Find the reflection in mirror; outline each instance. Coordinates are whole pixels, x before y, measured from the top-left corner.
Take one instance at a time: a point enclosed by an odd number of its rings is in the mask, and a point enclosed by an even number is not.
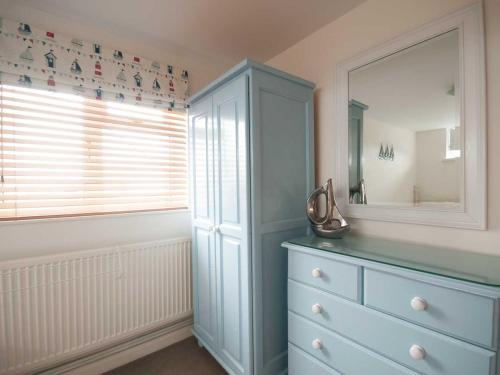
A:
[[[349,171],[350,203],[427,207],[459,207],[463,201],[463,138],[460,123],[460,89],[459,74],[460,68],[459,31],[453,30],[373,62],[349,72]]]

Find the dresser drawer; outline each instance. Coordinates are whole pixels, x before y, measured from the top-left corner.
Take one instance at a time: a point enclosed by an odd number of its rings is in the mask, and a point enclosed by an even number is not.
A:
[[[289,311],[288,320],[288,329],[290,342],[311,355],[327,364],[336,370],[343,374],[354,375],[399,375],[406,374],[417,375],[414,372],[386,359],[379,355],[370,351],[355,343],[313,323],[308,320]],[[311,372],[302,372],[300,375],[307,374]]]
[[[289,280],[288,285],[288,298],[289,310],[338,333],[418,372],[429,375],[459,375],[490,374],[493,368],[496,354],[490,351],[446,336],[351,302],[305,285]],[[412,358],[409,348],[421,346],[425,352],[424,358],[419,360]]]
[[[341,375],[340,373],[332,369],[308,354],[294,345],[289,344],[288,349],[288,375],[303,375],[307,374],[316,375]]]
[[[291,279],[302,282],[355,301],[360,301],[361,275],[361,267],[341,262],[336,261],[320,256],[307,254],[297,251],[289,251],[288,256],[288,274]]]
[[[364,297],[365,305],[391,314],[468,341],[489,347],[494,347],[496,338],[494,334],[495,300],[489,298],[413,280],[398,276],[370,269],[365,269],[364,278]]]

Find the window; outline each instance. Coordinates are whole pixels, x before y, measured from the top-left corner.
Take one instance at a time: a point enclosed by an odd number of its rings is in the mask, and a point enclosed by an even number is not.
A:
[[[187,207],[187,126],[185,113],[122,104],[84,98],[79,96],[5,85],[0,85],[0,149],[1,184],[0,199],[0,220],[7,220],[141,211],[178,209]]]
[[[446,128],[446,152],[445,159],[455,159],[460,158],[461,154],[460,130],[460,126],[455,128]]]

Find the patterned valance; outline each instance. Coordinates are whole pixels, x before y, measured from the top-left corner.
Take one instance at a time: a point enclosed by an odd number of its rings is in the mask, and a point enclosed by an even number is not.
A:
[[[6,19],[0,19],[0,81],[6,84],[27,86],[35,88],[61,92],[69,92],[97,99],[108,100],[158,107],[183,108],[188,94],[188,71],[165,63],[149,60],[122,50],[105,47],[98,41],[89,42],[59,34],[53,31],[37,29],[30,24],[16,22]]]

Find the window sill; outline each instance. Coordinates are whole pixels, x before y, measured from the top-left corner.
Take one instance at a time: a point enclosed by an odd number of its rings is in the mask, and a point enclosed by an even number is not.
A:
[[[183,208],[179,209],[148,211],[127,212],[121,213],[115,213],[93,214],[82,215],[40,218],[32,218],[13,220],[8,220],[0,221],[0,227],[10,225],[17,225],[38,223],[78,221],[85,221],[103,219],[112,219],[124,217],[128,217],[158,215],[171,215],[190,212],[190,208]]]

